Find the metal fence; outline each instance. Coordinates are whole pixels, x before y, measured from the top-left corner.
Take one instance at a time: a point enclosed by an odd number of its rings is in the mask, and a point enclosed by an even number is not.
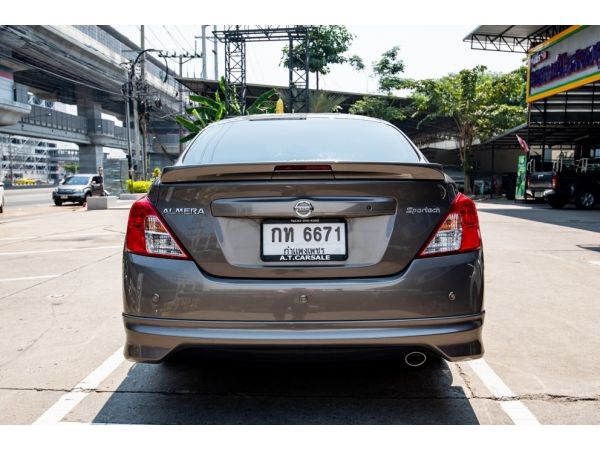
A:
[[[36,105],[32,105],[30,115],[21,117],[21,122],[41,126],[85,134],[87,134],[87,127],[86,118],[62,112],[56,110]]]

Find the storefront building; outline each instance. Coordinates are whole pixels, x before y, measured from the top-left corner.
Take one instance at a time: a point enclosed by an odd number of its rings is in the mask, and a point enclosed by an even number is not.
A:
[[[568,168],[575,170],[600,170],[600,26],[585,26],[530,25],[508,26],[480,26],[465,38],[473,49],[492,51],[507,51],[527,53],[528,69],[526,96],[528,107],[528,122],[478,145],[475,149],[477,176],[493,181],[497,194],[512,188],[503,185],[502,181],[517,172],[518,157],[525,154],[528,175],[546,171],[558,171]]]

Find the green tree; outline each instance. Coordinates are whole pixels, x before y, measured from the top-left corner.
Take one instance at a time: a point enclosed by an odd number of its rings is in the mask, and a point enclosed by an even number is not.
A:
[[[187,115],[180,115],[176,116],[175,121],[187,130],[189,134],[181,139],[181,142],[186,142],[194,138],[200,131],[211,123],[221,120],[228,117],[275,112],[276,96],[276,91],[271,89],[261,95],[247,108],[239,103],[235,90],[227,85],[223,76],[219,81],[217,89],[212,98],[196,95],[189,95],[190,100],[198,104],[186,110]]]
[[[393,91],[413,86],[409,81],[402,76],[405,68],[404,63],[399,57],[400,46],[395,46],[383,53],[378,61],[374,62],[372,66],[374,75],[378,78],[378,91],[390,95],[391,95]]]
[[[79,165],[76,163],[66,163],[62,165],[66,173],[75,174],[79,171]]]
[[[357,114],[382,119],[390,122],[404,120],[410,112],[406,107],[401,107],[394,104],[395,99],[390,96],[365,96],[350,106],[349,111],[352,114]]]
[[[412,82],[402,77],[405,68],[404,63],[399,57],[400,48],[395,46],[383,53],[380,59],[372,63],[373,76],[378,79],[378,91],[386,96],[365,96],[361,99],[357,101],[350,107],[349,111],[354,114],[359,114],[378,118],[389,121],[396,121],[405,119],[410,112],[407,106],[398,106],[396,98],[391,95],[394,91],[412,86]]]
[[[329,73],[331,64],[349,64],[356,69],[360,70],[364,69],[364,64],[361,58],[357,55],[346,55],[355,36],[347,30],[346,26],[332,25],[322,25],[314,28],[309,37],[308,53],[309,59],[309,72],[317,74],[317,91],[319,88],[319,75],[325,75]],[[294,50],[291,59],[289,53],[289,47],[285,46],[282,50],[282,57],[281,64],[286,67],[292,67],[296,69],[303,69],[305,66],[305,60],[307,52],[307,48],[304,44],[300,44],[292,50]]]
[[[497,74],[489,72],[485,66],[478,66],[472,69],[468,69],[437,79],[420,80],[413,83],[414,92],[411,98],[415,109],[414,116],[420,119],[419,124],[441,118],[451,118],[455,123],[460,158],[465,174],[465,190],[470,193],[470,181],[473,170],[473,144],[475,139],[484,140],[502,131],[512,128],[526,120],[524,69],[521,68],[507,74]]]
[[[326,93],[322,91],[309,91],[309,112],[314,113],[333,113],[338,112],[342,109],[341,104],[349,98],[343,95]],[[291,100],[290,89],[278,89],[277,93],[284,103],[285,104],[290,104]]]

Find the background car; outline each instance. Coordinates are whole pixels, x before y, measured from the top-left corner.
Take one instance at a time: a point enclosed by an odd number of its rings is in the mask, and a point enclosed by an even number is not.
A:
[[[52,193],[52,198],[56,206],[60,206],[65,202],[75,202],[81,204],[86,203],[88,198],[93,195],[103,195],[103,178],[98,174],[78,174],[67,176]]]
[[[483,319],[483,254],[475,202],[457,191],[438,164],[431,164],[399,129],[385,121],[352,115],[318,114],[280,114],[250,116],[220,121],[202,130],[173,167],[165,168],[159,182],[153,184],[148,195],[131,205],[123,257],[125,357],[138,362],[159,362],[179,350],[191,348],[232,349],[248,351],[282,350],[287,354],[309,351],[330,352],[383,349],[401,352],[407,365],[420,366],[433,354],[453,361],[480,357],[483,353],[481,334]]]
[[[464,183],[465,179],[464,172],[463,168],[459,165],[443,165],[443,171],[453,179],[457,186],[460,192],[464,192]]]

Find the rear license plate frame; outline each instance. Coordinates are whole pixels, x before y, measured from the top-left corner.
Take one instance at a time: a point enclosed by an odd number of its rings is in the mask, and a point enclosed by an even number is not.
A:
[[[293,263],[308,262],[317,264],[327,262],[340,262],[348,260],[348,225],[346,219],[334,218],[320,219],[312,218],[310,219],[266,219],[261,222],[260,227],[260,257],[262,261],[267,262]],[[265,225],[280,225],[284,226],[292,224],[301,226],[304,225],[311,226],[313,233],[316,226],[327,226],[327,224],[343,224],[344,254],[337,253],[333,254],[329,253],[318,254],[300,255],[291,254],[287,255],[281,253],[277,254],[265,254],[264,236],[265,230]],[[289,243],[282,242],[282,244],[289,246]]]

